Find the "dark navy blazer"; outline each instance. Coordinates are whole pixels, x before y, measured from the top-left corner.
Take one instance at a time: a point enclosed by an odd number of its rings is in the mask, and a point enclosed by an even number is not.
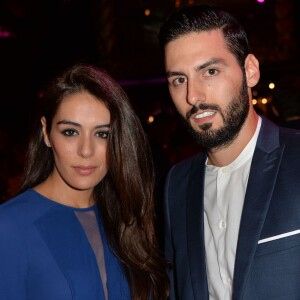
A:
[[[285,300],[300,299],[300,234],[296,231],[300,229],[300,132],[281,128],[263,118],[251,166],[241,219],[236,255],[233,285],[233,300]],[[174,166],[170,171],[167,179],[165,193],[165,250],[166,258],[174,264],[169,273],[171,282],[171,299],[189,300],[208,299],[208,292],[205,261],[203,196],[206,154],[202,153]],[[264,243],[258,243],[261,239],[276,237],[278,238]],[[298,233],[289,236],[289,232]]]

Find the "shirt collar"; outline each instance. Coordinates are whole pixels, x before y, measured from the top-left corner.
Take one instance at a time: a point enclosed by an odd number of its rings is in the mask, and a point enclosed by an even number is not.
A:
[[[226,166],[222,166],[221,169],[225,167],[231,171],[232,171],[238,168],[251,158],[252,158],[255,148],[257,140],[261,126],[261,122],[262,122],[260,115],[258,118],[257,126],[254,134],[246,146],[235,160]],[[216,166],[215,166],[207,164],[208,158],[207,158],[206,162],[206,170],[209,171],[216,171],[221,168]]]

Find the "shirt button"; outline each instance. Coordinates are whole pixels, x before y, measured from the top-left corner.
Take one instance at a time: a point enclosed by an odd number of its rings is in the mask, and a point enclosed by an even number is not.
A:
[[[221,229],[225,229],[226,227],[226,222],[222,220],[220,221],[219,222],[219,228]]]
[[[229,169],[229,167],[223,167],[222,170],[223,173],[228,173]]]
[[[232,284],[232,280],[230,278],[226,278],[228,279],[226,280],[228,285],[231,285]]]

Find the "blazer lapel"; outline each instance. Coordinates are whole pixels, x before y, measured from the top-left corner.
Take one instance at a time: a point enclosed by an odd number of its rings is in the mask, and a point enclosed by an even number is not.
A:
[[[204,239],[203,200],[205,165],[206,155],[200,155],[192,162],[187,193],[187,236],[188,256],[191,273],[191,280],[195,299],[208,299],[208,292],[206,272]]]
[[[236,255],[234,276],[233,293],[233,300],[237,300],[242,299],[243,293],[253,260],[258,241],[261,233],[266,216],[273,191],[284,147],[279,145],[279,129],[264,118],[258,139],[251,166],[241,221]]]

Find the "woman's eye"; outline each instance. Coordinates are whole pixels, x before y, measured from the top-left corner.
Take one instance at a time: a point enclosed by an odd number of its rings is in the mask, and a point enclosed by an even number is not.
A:
[[[108,138],[109,132],[110,131],[99,131],[101,132],[97,132],[96,135],[101,138],[106,139]]]
[[[66,136],[74,136],[78,134],[77,131],[76,131],[72,129],[66,129],[62,131],[62,134]]]

